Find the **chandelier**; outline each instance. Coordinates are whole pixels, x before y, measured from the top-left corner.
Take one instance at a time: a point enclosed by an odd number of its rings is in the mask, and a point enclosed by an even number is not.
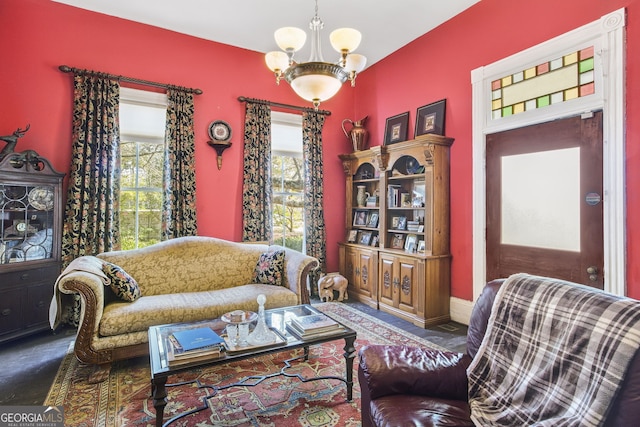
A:
[[[315,109],[317,110],[321,102],[330,98],[336,94],[344,82],[349,80],[354,87],[357,74],[364,69],[367,59],[363,55],[351,53],[359,46],[361,39],[361,33],[355,29],[347,28],[336,29],[330,35],[330,41],[333,48],[341,54],[340,59],[335,63],[325,62],[322,55],[320,37],[320,31],[325,25],[318,16],[318,4],[315,0],[315,15],[310,22],[310,28],[312,33],[311,48],[311,54],[308,62],[294,62],[294,53],[302,48],[306,40],[306,34],[303,30],[293,27],[284,27],[276,30],[274,35],[277,45],[283,50],[268,52],[265,56],[265,60],[270,70],[274,72],[277,85],[283,77],[300,97],[313,103]]]

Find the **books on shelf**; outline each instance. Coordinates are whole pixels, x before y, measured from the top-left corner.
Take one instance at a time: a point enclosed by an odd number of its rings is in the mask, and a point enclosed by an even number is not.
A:
[[[167,358],[170,366],[192,363],[213,359],[220,357],[224,349],[224,339],[209,328],[205,327],[176,331],[168,336],[168,354]]]
[[[335,320],[321,313],[302,316],[298,316],[291,319],[290,328],[291,326],[292,331],[302,339],[318,338],[319,337],[332,334],[344,330],[344,327]]]

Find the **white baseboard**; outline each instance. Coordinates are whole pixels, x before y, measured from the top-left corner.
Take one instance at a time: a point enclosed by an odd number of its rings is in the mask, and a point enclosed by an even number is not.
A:
[[[474,302],[454,297],[450,297],[450,314],[451,320],[463,324],[468,325],[470,320],[472,309],[474,305]]]

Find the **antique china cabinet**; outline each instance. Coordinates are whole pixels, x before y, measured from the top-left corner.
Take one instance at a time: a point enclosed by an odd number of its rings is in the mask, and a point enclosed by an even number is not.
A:
[[[339,244],[340,258],[340,271],[349,281],[349,296],[369,305],[402,318],[422,327],[449,321],[450,277],[450,265],[451,261],[449,227],[450,204],[449,199],[449,151],[454,139],[438,135],[428,134],[415,139],[390,145],[373,147],[367,150],[340,155],[346,176],[345,240]]]
[[[60,242],[62,218],[62,180],[64,175],[55,171],[46,159],[31,150],[20,153],[9,153],[0,160],[0,342],[2,342],[48,328],[48,312],[55,280],[60,273]]]

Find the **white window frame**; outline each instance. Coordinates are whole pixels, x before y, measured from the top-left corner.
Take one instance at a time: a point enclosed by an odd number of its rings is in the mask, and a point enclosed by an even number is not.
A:
[[[273,148],[274,142],[272,137],[272,155],[286,156],[299,158],[303,158],[302,135],[302,115],[298,114],[279,112],[271,112],[271,119],[272,127],[274,124],[300,128],[300,138],[301,140],[300,151],[291,151],[275,149]],[[303,254],[305,252],[306,242],[306,232],[303,235],[302,250]],[[306,225],[304,214],[303,215],[303,226],[306,231]],[[304,202],[304,187],[300,193]],[[270,220],[273,221],[273,213]],[[272,224],[272,230],[273,228],[273,222]]]
[[[157,108],[167,108],[167,97],[166,93],[160,93],[122,87],[120,89],[120,103],[132,104]],[[152,143],[164,145],[164,137],[144,135],[132,133],[120,133],[120,141],[134,141],[137,143]],[[138,200],[139,191],[145,189],[145,187],[139,187],[136,179],[136,187],[124,187],[127,189],[136,191],[136,221],[135,225],[136,247],[138,249],[139,235],[138,237],[139,230],[138,215],[139,211]]]

